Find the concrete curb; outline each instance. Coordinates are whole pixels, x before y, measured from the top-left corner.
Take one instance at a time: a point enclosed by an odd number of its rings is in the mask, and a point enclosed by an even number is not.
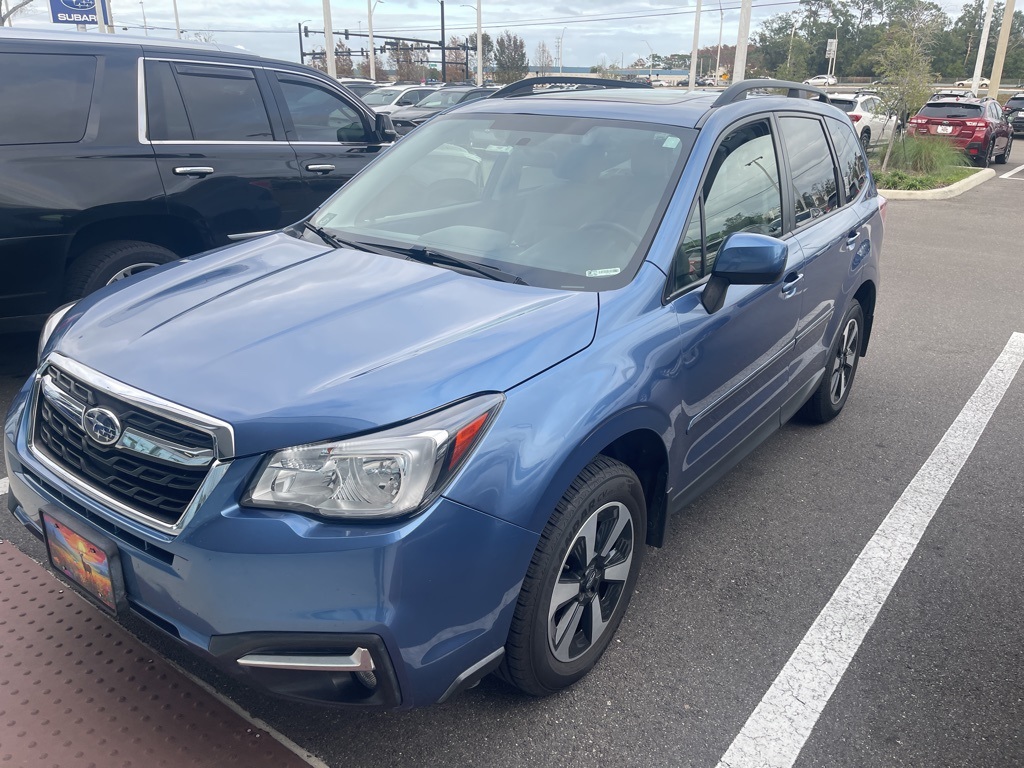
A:
[[[932,190],[894,190],[878,189],[879,193],[889,200],[940,200],[953,198],[996,176],[996,171],[990,167],[978,171],[970,176],[946,187]]]

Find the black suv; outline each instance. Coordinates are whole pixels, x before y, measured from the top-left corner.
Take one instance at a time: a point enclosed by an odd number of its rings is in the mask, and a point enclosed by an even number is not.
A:
[[[0,30],[0,249],[0,330],[33,329],[58,305],[140,270],[290,224],[304,217],[397,137],[388,117],[376,115],[335,82],[309,68],[208,45],[115,36]]]

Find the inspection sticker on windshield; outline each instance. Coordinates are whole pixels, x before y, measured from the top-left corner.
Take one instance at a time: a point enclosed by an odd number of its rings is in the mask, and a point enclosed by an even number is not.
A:
[[[621,268],[604,268],[606,269],[590,270],[585,271],[586,277],[600,277],[613,276],[618,274],[621,272]]]

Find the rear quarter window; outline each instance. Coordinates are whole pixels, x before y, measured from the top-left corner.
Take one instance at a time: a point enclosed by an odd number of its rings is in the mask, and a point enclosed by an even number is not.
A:
[[[28,144],[69,143],[81,141],[85,134],[95,81],[97,64],[95,56],[22,53],[0,53],[0,145]]]
[[[861,145],[856,136],[849,126],[835,119],[827,118],[825,122],[836,152],[847,201],[853,200],[857,196],[867,183],[867,166]]]

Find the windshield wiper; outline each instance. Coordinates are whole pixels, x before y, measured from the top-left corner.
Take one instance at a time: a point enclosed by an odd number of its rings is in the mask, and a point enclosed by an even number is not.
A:
[[[439,251],[421,246],[413,246],[402,249],[408,259],[422,263],[440,266],[446,266],[469,271],[490,279],[503,282],[527,285],[525,281],[520,277],[495,267],[464,259],[446,252]]]
[[[306,229],[314,233],[330,246],[334,248],[346,248],[383,255],[393,255],[395,250],[376,246],[361,241],[355,240],[344,239],[337,236],[320,227],[315,226],[308,221],[304,221],[303,224]]]

